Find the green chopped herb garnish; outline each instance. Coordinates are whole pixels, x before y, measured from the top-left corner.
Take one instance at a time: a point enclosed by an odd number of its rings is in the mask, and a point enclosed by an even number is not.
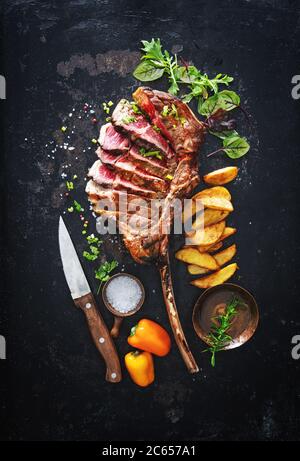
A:
[[[96,244],[99,246],[101,245],[102,241],[97,237],[93,234],[91,234],[86,237],[86,238],[89,245]]]
[[[110,108],[111,107],[114,105],[113,101],[110,100],[107,104]]]
[[[106,282],[110,277],[110,273],[118,266],[118,262],[115,260],[113,260],[109,262],[107,261],[101,265],[98,269],[95,270],[95,278],[100,281],[100,284],[98,288],[97,294],[98,294],[101,288],[103,282]]]
[[[140,114],[142,113],[137,104],[133,101],[129,104],[131,104],[132,109],[135,114]]]
[[[66,182],[66,186],[68,190],[69,191],[70,191],[74,189],[74,185],[72,181],[68,181]]]
[[[74,207],[77,212],[83,212],[84,210],[82,206],[81,207],[80,203],[75,200],[74,201]]]
[[[91,253],[87,251],[84,251],[83,253],[83,257],[89,261],[95,261],[98,257],[98,255],[96,254]]]
[[[122,122],[126,124],[128,124],[132,123],[136,121],[136,118],[133,116],[126,116],[122,118]]]
[[[67,207],[67,211],[71,213],[74,211],[74,207],[72,206],[68,208]]]
[[[61,129],[62,132],[64,132],[68,129],[67,128],[66,126],[62,126]]]
[[[93,138],[91,141],[92,143],[97,144],[98,140],[97,142],[97,139]]]
[[[161,131],[161,129],[155,125],[153,125],[153,129],[157,132],[160,133]]]
[[[170,174],[168,174],[164,177],[168,180],[173,180],[174,176]]]
[[[146,151],[146,149],[144,148],[140,148],[139,151],[142,156],[147,157],[155,157],[159,159],[160,161],[163,158],[161,152],[157,150],[150,151]]]
[[[74,174],[73,176],[73,180],[77,179],[78,178],[77,174]]]

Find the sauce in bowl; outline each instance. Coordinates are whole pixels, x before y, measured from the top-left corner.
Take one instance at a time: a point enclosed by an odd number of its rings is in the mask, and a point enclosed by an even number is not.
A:
[[[227,304],[235,297],[240,301],[236,309],[236,313],[232,319],[228,333],[233,339],[223,349],[231,349],[240,346],[250,339],[254,333],[257,327],[259,316],[257,305],[255,300],[251,294],[243,288],[237,285],[228,283],[226,284],[218,285],[206,290],[198,299],[195,305],[193,313],[193,323],[196,333],[202,340],[208,344],[207,337],[211,330],[213,323],[217,323],[216,317],[225,313]]]

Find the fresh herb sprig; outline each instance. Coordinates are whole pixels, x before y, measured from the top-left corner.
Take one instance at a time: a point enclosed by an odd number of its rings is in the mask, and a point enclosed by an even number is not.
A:
[[[237,313],[237,307],[243,303],[237,298],[233,297],[226,305],[224,313],[211,319],[215,321],[212,325],[209,333],[207,336],[207,340],[210,346],[203,352],[209,351],[211,354],[211,363],[212,367],[215,367],[215,357],[216,353],[224,349],[224,348],[232,339],[228,332],[232,324],[233,319]]]
[[[249,151],[250,147],[246,139],[240,136],[236,131],[231,128],[232,123],[228,123],[218,124],[221,129],[216,128],[216,119],[225,117],[226,113],[240,107],[240,98],[234,91],[226,90],[219,91],[221,85],[228,87],[233,80],[233,77],[219,73],[215,77],[211,78],[205,73],[195,67],[184,62],[184,65],[179,65],[177,55],[172,55],[167,51],[162,49],[160,38],[156,39],[152,38],[151,42],[143,40],[141,49],[143,53],[141,61],[133,72],[134,77],[138,80],[144,82],[154,81],[165,75],[168,79],[170,85],[168,91],[174,95],[178,95],[181,86],[190,90],[181,97],[184,102],[189,103],[193,100],[196,101],[199,114],[206,117],[205,123],[210,133],[222,140],[222,147],[212,153],[223,151],[231,158],[238,158],[243,156]],[[222,137],[218,134],[221,131],[226,134]],[[165,111],[169,110],[168,106]]]
[[[109,280],[111,272],[118,266],[118,262],[116,260],[109,261],[107,261],[102,264],[99,268],[95,270],[95,278],[100,281],[99,288],[98,286],[97,294],[99,294],[102,284],[108,280]]]

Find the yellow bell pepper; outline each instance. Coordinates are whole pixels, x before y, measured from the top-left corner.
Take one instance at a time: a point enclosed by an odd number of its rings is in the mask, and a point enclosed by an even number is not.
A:
[[[138,385],[142,387],[146,387],[150,385],[154,380],[154,367],[152,355],[148,352],[134,351],[126,354],[125,359],[125,364],[128,371],[130,375],[132,380]]]

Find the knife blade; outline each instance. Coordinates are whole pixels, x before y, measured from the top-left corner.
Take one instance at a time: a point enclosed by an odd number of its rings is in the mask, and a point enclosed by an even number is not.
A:
[[[59,246],[63,269],[67,283],[71,292],[72,297],[76,306],[82,309],[85,315],[90,332],[94,342],[98,350],[104,359],[106,366],[106,380],[110,382],[118,382],[122,380],[120,363],[115,346],[103,319],[98,310],[95,299],[92,293],[72,241],[69,233],[61,216],[60,215],[58,237],[59,235]]]

